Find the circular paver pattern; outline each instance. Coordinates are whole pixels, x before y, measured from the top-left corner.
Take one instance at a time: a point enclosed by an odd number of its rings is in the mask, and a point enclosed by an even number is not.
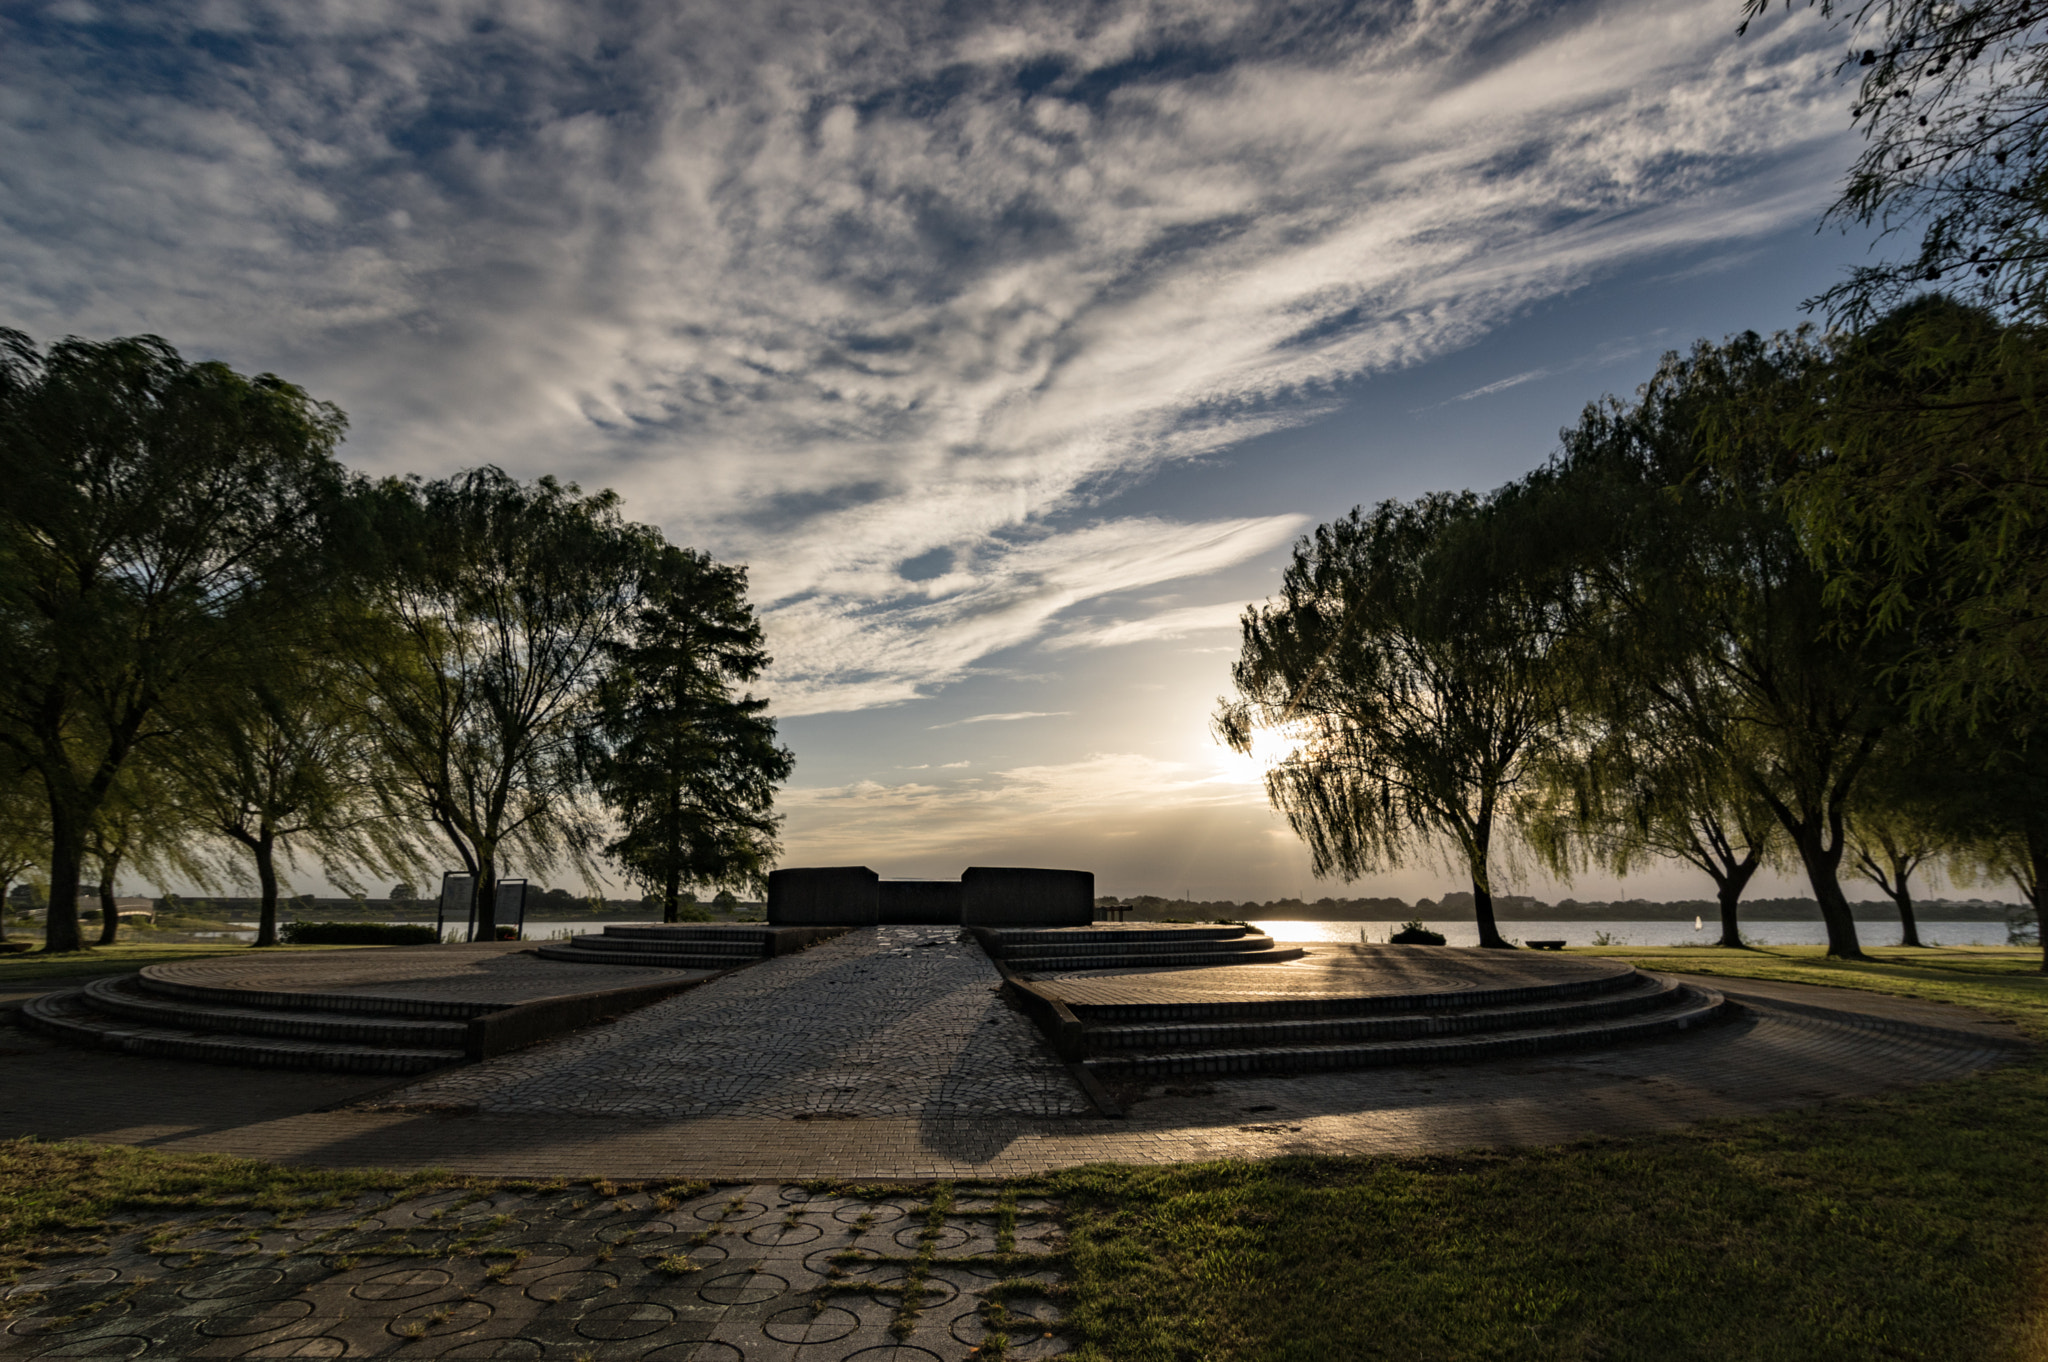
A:
[[[142,1356],[151,1346],[151,1340],[146,1337],[133,1335],[111,1335],[69,1341],[35,1355],[40,1358],[100,1358],[123,1359]]]
[[[552,1274],[538,1279],[526,1288],[526,1295],[533,1300],[548,1303],[588,1300],[616,1289],[620,1279],[612,1272],[590,1269]]]
[[[781,1342],[802,1345],[829,1343],[845,1337],[859,1328],[859,1317],[845,1308],[831,1307],[814,1311],[809,1305],[792,1307],[772,1314],[762,1324],[762,1331],[768,1338]]]
[[[745,1355],[739,1348],[729,1343],[713,1340],[681,1342],[665,1346],[642,1355],[640,1362],[741,1362]]]
[[[786,1278],[766,1271],[751,1270],[717,1277],[705,1283],[698,1291],[699,1297],[710,1303],[724,1305],[753,1304],[768,1301],[788,1290],[790,1284]]]
[[[544,1357],[546,1350],[545,1346],[536,1340],[520,1337],[468,1341],[440,1354],[443,1359],[484,1359],[523,1360]]]
[[[199,1280],[190,1282],[179,1289],[178,1294],[188,1300],[195,1301],[219,1300],[251,1295],[272,1290],[285,1280],[282,1270],[270,1268],[235,1268],[211,1273]]]
[[[434,1337],[467,1332],[480,1327],[496,1314],[491,1304],[478,1300],[462,1300],[432,1305],[417,1306],[394,1317],[387,1326],[388,1333],[407,1338]]]
[[[583,1337],[595,1340],[621,1341],[645,1337],[661,1330],[674,1321],[676,1312],[668,1306],[651,1301],[630,1301],[609,1304],[591,1311],[575,1321],[575,1331]]]
[[[347,1340],[327,1335],[314,1335],[267,1341],[236,1355],[245,1358],[329,1358],[346,1356],[348,1351]]]
[[[414,1299],[440,1291],[453,1283],[451,1272],[437,1268],[408,1267],[391,1270],[373,1276],[352,1288],[350,1294],[363,1301],[397,1301]]]
[[[233,1304],[200,1320],[198,1327],[202,1334],[219,1338],[245,1337],[287,1328],[309,1317],[314,1309],[313,1303],[300,1297]]]

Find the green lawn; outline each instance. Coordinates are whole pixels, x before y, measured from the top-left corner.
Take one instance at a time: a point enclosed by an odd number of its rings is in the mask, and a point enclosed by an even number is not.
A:
[[[2048,1190],[2048,1060],[2038,1055],[1968,1079],[1888,1097],[1653,1136],[1533,1150],[1421,1158],[1291,1159],[1150,1168],[1088,1167],[1025,1183],[1067,1202],[1067,1335],[1079,1357],[1119,1362],[1213,1359],[1714,1359],[2048,1359],[2048,1314],[2041,1310]],[[248,1198],[302,1197],[363,1186],[373,1175],[286,1170],[242,1161],[18,1142],[0,1145],[0,1256],[19,1263],[39,1249],[82,1237],[104,1216]],[[1813,951],[1731,952],[1681,948],[1619,952],[1649,967],[1871,988],[1981,1007],[2048,1039],[2048,991],[2034,951],[1886,951],[1869,965],[1830,964]]]
[[[154,963],[250,953],[253,948],[238,942],[191,944],[143,942],[139,941],[52,955],[35,953],[0,955],[0,993],[19,992],[42,984],[133,971]],[[315,950],[360,949],[347,946],[267,947],[268,952]]]

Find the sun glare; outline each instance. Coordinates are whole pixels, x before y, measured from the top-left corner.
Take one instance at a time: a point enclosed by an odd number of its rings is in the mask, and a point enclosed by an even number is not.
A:
[[[1233,777],[1249,782],[1262,782],[1272,768],[1284,763],[1300,749],[1303,743],[1302,735],[1283,728],[1260,728],[1253,731],[1251,750],[1248,754],[1225,747],[1219,748],[1222,763]]]

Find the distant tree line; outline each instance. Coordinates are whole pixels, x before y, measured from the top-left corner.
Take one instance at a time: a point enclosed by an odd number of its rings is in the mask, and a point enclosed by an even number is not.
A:
[[[0,641],[0,888],[36,871],[47,880],[46,950],[80,950],[79,889],[98,888],[102,942],[114,940],[113,886],[120,872],[255,886],[260,904],[259,945],[272,943],[286,869],[309,860],[347,889],[360,874],[422,881],[450,860],[476,878],[479,935],[493,934],[496,880],[566,869],[589,879],[607,861],[659,900],[671,919],[702,889],[759,887],[778,850],[773,793],[793,765],[762,700],[745,689],[769,662],[740,567],[719,564],[623,517],[616,495],[484,467],[444,479],[360,477],[338,463],[343,413],[279,379],[186,360],[157,337],[36,345],[17,331],[0,334]]]

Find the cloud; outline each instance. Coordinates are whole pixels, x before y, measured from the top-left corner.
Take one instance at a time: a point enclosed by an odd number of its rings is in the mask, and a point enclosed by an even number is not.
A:
[[[783,3],[760,5],[382,0],[319,7],[244,0],[10,7],[0,22],[0,314],[36,334],[161,332],[189,351],[283,373],[350,410],[354,458],[372,470],[438,473],[484,461],[611,486],[675,537],[749,564],[777,658],[770,691],[787,714],[897,703],[970,676],[994,654],[1043,637],[1061,612],[1111,591],[1213,573],[1271,549],[1292,524],[1102,519],[1095,508],[1158,469],[1328,411],[1332,385],[1444,354],[1541,301],[1650,256],[1755,237],[1814,216],[1845,153],[1833,48],[1807,12],[1739,41],[1720,8],[1679,0],[1563,4],[1468,0],[1371,12],[1315,3]]]
[[[946,723],[928,726],[933,730],[953,728],[967,725],[991,722],[1006,722],[1051,717],[1062,717],[1071,711],[1054,711],[1048,712],[1028,711],[1026,712],[994,713],[978,715]]]
[[[1141,618],[1098,624],[1093,622],[1047,638],[1045,646],[1053,650],[1112,647],[1141,642],[1179,639],[1195,633],[1237,628],[1246,606],[1239,602],[1225,602],[1212,605],[1178,608]]]

